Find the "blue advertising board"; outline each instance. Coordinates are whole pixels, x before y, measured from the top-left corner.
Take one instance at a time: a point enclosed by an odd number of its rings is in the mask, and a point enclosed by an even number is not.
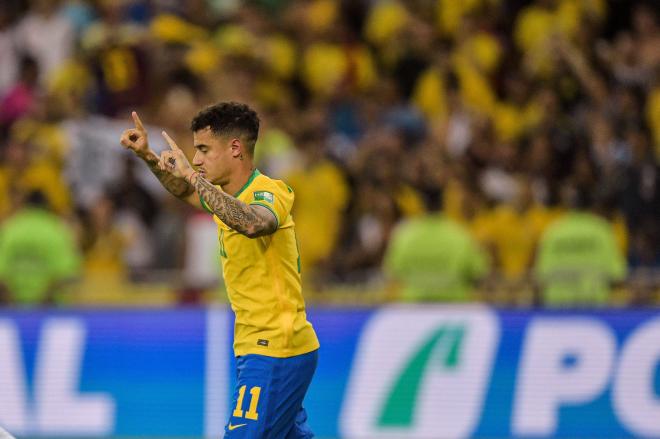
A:
[[[319,366],[305,402],[312,427],[319,438],[562,437],[660,437],[660,312],[656,310],[555,311],[507,311],[480,306],[394,305],[375,309],[315,308],[308,311],[322,344]],[[231,349],[232,315],[227,308],[167,310],[0,310],[0,425],[20,437],[221,437],[229,411],[234,375]]]

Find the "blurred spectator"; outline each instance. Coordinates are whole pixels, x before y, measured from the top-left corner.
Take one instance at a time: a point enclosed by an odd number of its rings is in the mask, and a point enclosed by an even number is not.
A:
[[[124,172],[118,181],[117,185],[106,191],[117,211],[114,221],[124,237],[125,247],[123,254],[123,259],[126,264],[130,278],[136,280],[144,278],[146,270],[152,266],[153,252],[152,244],[154,240],[151,236],[150,231],[160,210],[156,200],[139,180],[135,170],[136,164],[133,157],[125,156],[123,167]]]
[[[22,305],[43,305],[59,303],[66,301],[65,284],[80,275],[80,256],[71,228],[57,215],[49,211],[47,201],[41,192],[32,192],[27,195],[24,206],[0,225],[0,289],[4,290],[10,303]]]
[[[629,262],[632,267],[660,268],[660,225],[658,220],[660,216],[660,168],[654,157],[647,132],[642,129],[628,131],[627,135],[632,155],[630,163],[625,171],[625,175],[621,190],[621,204],[626,220],[626,224],[631,236],[631,247],[629,255]]]
[[[12,123],[30,112],[34,107],[36,102],[38,91],[37,81],[39,69],[36,62],[32,57],[24,56],[20,61],[18,81],[12,86],[2,98],[0,105],[0,127],[6,129]]]
[[[657,3],[653,2],[639,2],[633,6],[632,21],[634,43],[636,48],[637,60],[642,75],[647,77],[657,73],[657,69],[660,62],[660,27]]]
[[[331,270],[340,281],[357,283],[368,282],[379,276],[379,270],[391,231],[395,226],[400,214],[393,199],[372,183],[364,182],[354,189],[352,204],[348,208],[348,221],[344,220],[344,227],[338,247],[334,249]]]
[[[69,188],[64,179],[61,170],[53,160],[52,157],[39,152],[28,132],[27,138],[23,138],[23,133],[14,132],[10,139],[0,162],[0,213],[0,217],[8,213],[7,209],[11,209],[12,193],[21,196],[33,191],[39,191],[47,199],[49,207],[56,213],[63,215],[70,213],[71,209],[71,196]]]
[[[357,153],[351,161],[349,171],[351,178],[351,197],[344,220],[344,226],[339,241],[340,245],[335,250],[332,263],[337,274],[344,280],[372,280],[378,273],[389,237],[398,220],[404,217],[418,215],[424,211],[423,201],[417,191],[405,179],[406,168],[402,164],[405,152],[404,134],[389,127],[381,129],[373,129],[362,137]],[[414,161],[414,154],[410,154],[409,158]]]
[[[591,203],[586,193],[577,191],[571,186],[566,186],[565,195],[573,206],[562,218],[551,224],[542,236],[534,269],[542,290],[542,302],[548,306],[604,306],[608,304],[611,286],[624,280],[626,275],[626,267],[624,257],[618,248],[611,224],[601,217],[590,212]]]
[[[302,60],[302,73],[305,84],[310,91],[322,99],[326,99],[340,92],[351,92],[362,91],[373,85],[375,78],[374,61],[367,47],[345,34],[338,35],[321,41],[312,42],[305,50]]]
[[[301,162],[300,155],[295,146],[293,138],[284,130],[280,127],[279,122],[282,118],[276,111],[267,112],[261,112],[260,135],[258,142],[255,147],[255,160],[259,169],[267,175],[277,178],[283,178],[288,181],[285,176],[301,166]],[[314,153],[318,152],[322,154],[322,147],[319,143],[315,143],[312,148]],[[315,140],[322,141],[322,139],[319,135]]]
[[[129,212],[137,218],[147,228],[151,227],[159,213],[159,206],[157,201],[147,188],[144,187],[136,172],[136,168],[137,164],[132,156],[125,155],[123,158],[122,168],[123,172],[117,181],[117,184],[107,190],[117,209]]]
[[[399,225],[393,232],[384,261],[384,269],[392,278],[401,284],[401,293],[399,298],[405,301],[468,301],[474,299],[472,292],[477,282],[488,273],[487,257],[466,228],[436,211],[440,204],[434,200],[429,202],[429,213],[421,217],[408,220]]]
[[[153,253],[154,260],[153,268],[159,273],[171,276],[181,270],[184,264],[184,259],[190,256],[186,253],[187,237],[181,231],[186,229],[186,221],[193,222],[188,213],[190,207],[174,197],[164,197],[159,206],[160,214],[156,217],[153,225],[150,229],[152,233]],[[215,276],[213,285],[217,283],[218,272],[214,272]],[[212,232],[216,233],[215,223],[211,223]],[[205,230],[202,234],[205,240],[209,237]],[[208,228],[208,222],[204,224],[204,228]],[[212,262],[217,262],[215,257]],[[203,257],[208,256],[204,253]]]
[[[324,148],[318,144],[323,140],[311,131],[307,131],[298,141],[298,146],[303,158],[302,167],[288,174],[285,179],[295,192],[296,201],[292,214],[295,220],[300,249],[301,263],[305,275],[314,275],[321,264],[326,264],[338,240],[342,222],[342,216],[347,205],[349,194],[349,189],[342,171],[331,161],[324,156]]]
[[[524,55],[523,65],[529,73],[546,78],[556,73],[556,66],[552,59],[552,52],[549,48],[552,39],[558,37],[571,41],[575,40],[586,20],[597,21],[602,21],[607,12],[607,6],[605,0],[587,0],[578,2],[571,0],[536,0],[530,5],[526,7],[518,14],[513,35],[516,43]]]
[[[181,284],[177,295],[180,303],[194,303],[198,301],[204,291],[213,289],[219,282],[221,277],[218,269],[221,259],[218,249],[217,226],[209,215],[198,213],[189,216],[182,230],[178,228],[177,233],[184,236],[186,245],[180,256],[183,256],[183,269],[181,273]]]
[[[72,25],[76,38],[79,38],[90,25],[93,21],[95,12],[92,5],[88,2],[84,0],[69,0],[64,3],[62,10],[62,13]]]
[[[127,279],[128,274],[127,265],[124,259],[124,253],[129,243],[121,228],[116,222],[116,207],[111,198],[106,194],[102,194],[90,209],[81,213],[82,222],[81,243],[84,257],[83,276],[79,299],[86,301],[107,302],[121,296],[121,283]]]
[[[147,82],[147,67],[142,42],[146,30],[131,21],[126,20],[127,3],[123,2],[104,1],[100,3],[100,18],[89,26],[82,37],[83,46],[88,54],[91,69],[96,82],[96,88],[95,105],[100,113],[110,116],[115,116],[119,111],[134,108],[145,103],[148,96],[149,88]]]
[[[656,74],[656,79],[652,86],[647,100],[646,117],[647,122],[652,132],[654,159],[657,162],[660,158],[660,74]]]
[[[0,10],[0,57],[3,61],[0,64],[0,97],[5,95],[6,90],[15,82],[18,65],[18,55],[16,52],[13,39],[14,35],[12,24],[12,18],[9,7],[2,7]]]
[[[498,270],[507,280],[514,281],[522,280],[532,266],[533,255],[541,235],[552,221],[560,214],[533,200],[531,184],[523,180],[520,184],[520,189],[516,199],[509,203],[503,203],[491,210],[485,217],[481,218],[482,225],[485,229],[481,234],[481,240],[493,249],[494,264]]]
[[[70,140],[60,123],[64,115],[62,106],[57,96],[51,94],[40,97],[35,103],[34,108],[30,115],[19,120],[14,123],[10,134],[12,140],[29,143],[34,151],[33,160],[47,162],[61,174],[66,162],[70,147]]]
[[[74,46],[74,30],[70,22],[61,12],[61,0],[32,0],[30,10],[16,26],[15,43],[18,51],[29,55],[37,61],[39,68],[39,82],[45,85],[53,71],[72,55]]]

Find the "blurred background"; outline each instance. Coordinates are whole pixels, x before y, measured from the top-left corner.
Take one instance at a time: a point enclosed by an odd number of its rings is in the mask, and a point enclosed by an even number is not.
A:
[[[255,158],[262,173],[286,181],[297,193],[293,213],[299,240],[306,301],[332,339],[344,340],[335,328],[353,328],[353,347],[363,320],[400,302],[470,303],[488,310],[523,320],[561,307],[579,315],[607,316],[620,340],[660,303],[660,2],[652,0],[252,0],[3,0],[0,9],[0,298],[5,316],[24,332],[26,346],[37,346],[36,321],[74,310],[93,322],[92,307],[110,322],[133,318],[146,308],[183,316],[226,301],[220,274],[216,229],[211,218],[169,195],[141,162],[119,145],[120,132],[131,126],[130,112],[135,109],[147,125],[155,151],[166,147],[158,133],[164,128],[192,158],[191,118],[207,104],[231,100],[247,103],[258,111],[262,124]],[[659,435],[657,403],[649,430],[628,430],[612,420],[612,429],[590,431],[591,436]],[[39,433],[1,410],[16,404],[0,397],[0,420]],[[536,430],[478,429],[489,438]],[[649,379],[659,395],[660,373]],[[510,318],[497,314],[499,325],[508,326]],[[321,427],[327,437],[338,434],[336,429]],[[129,314],[112,314],[119,306]],[[581,430],[564,430],[575,438]],[[126,337],[135,335],[127,322]]]
[[[658,3],[596,0],[575,1],[433,0],[405,1],[273,0],[251,1],[7,1],[0,12],[0,37],[0,215],[3,238],[0,244],[0,275],[6,304],[175,304],[223,301],[212,222],[165,193],[146,168],[118,146],[119,133],[130,125],[130,110],[137,110],[151,127],[153,147],[163,148],[158,129],[166,128],[192,156],[191,118],[203,106],[226,99],[245,102],[257,109],[263,121],[256,157],[260,171],[290,183],[297,195],[293,213],[299,236],[307,297],[310,302],[378,302],[394,300],[482,301],[513,306],[546,303],[646,304],[658,301],[660,254],[658,159],[660,152],[660,27]],[[554,249],[550,229],[562,218],[568,230],[589,242],[597,231],[609,241],[590,249]],[[25,241],[50,242],[57,236],[48,257]],[[24,215],[37,202],[42,216]],[[414,241],[427,227],[433,237]]]

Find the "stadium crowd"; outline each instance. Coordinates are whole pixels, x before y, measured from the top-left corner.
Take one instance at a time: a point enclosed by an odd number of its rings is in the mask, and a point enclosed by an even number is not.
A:
[[[257,109],[262,121],[256,155],[261,172],[284,180],[296,191],[294,214],[307,288],[324,301],[324,292],[345,286],[385,291],[382,297],[409,300],[478,300],[515,305],[542,303],[560,305],[646,304],[660,301],[660,171],[660,6],[654,1],[582,0],[187,0],[4,0],[0,13],[0,279],[5,303],[105,303],[129,284],[164,282],[180,302],[196,301],[218,280],[217,247],[213,222],[167,194],[145,168],[119,147],[119,134],[131,124],[130,110],[137,110],[154,134],[164,127],[192,157],[189,121],[201,107],[219,101],[242,101]]]

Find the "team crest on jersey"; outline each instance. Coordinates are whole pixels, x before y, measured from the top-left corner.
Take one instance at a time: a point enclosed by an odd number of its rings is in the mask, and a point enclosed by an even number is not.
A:
[[[257,191],[253,193],[255,202],[256,201],[265,201],[272,204],[274,201],[274,197],[273,193],[265,191]]]

